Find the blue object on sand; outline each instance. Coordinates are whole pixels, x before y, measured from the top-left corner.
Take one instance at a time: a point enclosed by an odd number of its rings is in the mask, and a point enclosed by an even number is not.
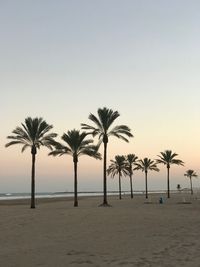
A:
[[[163,197],[160,197],[159,202],[161,204],[163,204]]]

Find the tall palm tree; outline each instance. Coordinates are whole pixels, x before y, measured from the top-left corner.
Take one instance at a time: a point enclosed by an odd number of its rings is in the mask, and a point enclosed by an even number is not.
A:
[[[192,178],[193,177],[198,177],[198,176],[194,170],[189,169],[189,171],[188,169],[184,175],[185,176],[189,178],[190,180],[191,194],[193,194]]]
[[[85,132],[80,133],[80,131],[75,129],[63,134],[61,138],[66,144],[66,145],[60,144],[62,143],[57,143],[55,146],[55,150],[54,150],[48,154],[50,155],[57,156],[57,155],[61,156],[65,154],[71,155],[73,159],[74,167],[74,207],[78,207],[78,201],[77,182],[77,170],[78,160],[80,156],[85,155],[92,157],[96,159],[101,159],[101,155],[100,154],[97,150],[96,146],[92,145],[93,141],[94,140],[88,139],[86,141],[87,133]]]
[[[114,178],[114,176],[118,174],[119,180],[119,199],[121,199],[121,178],[123,174],[124,176],[128,175],[127,165],[126,158],[123,156],[116,155],[115,158],[115,160],[111,160],[111,163],[107,170],[108,175],[111,175],[112,178]]]
[[[167,194],[169,199],[170,197],[170,188],[169,175],[169,171],[170,167],[172,164],[181,165],[182,165],[183,167],[184,163],[183,161],[179,159],[175,159],[176,156],[178,156],[178,154],[174,153],[170,150],[165,150],[164,152],[160,152],[161,155],[158,155],[159,159],[156,160],[156,163],[161,164],[162,164],[166,165],[167,169]]]
[[[138,158],[135,154],[128,154],[126,157],[126,158],[128,169],[130,180],[131,197],[132,199],[133,197],[133,190],[132,179],[133,171],[133,167],[136,162]]]
[[[144,160],[141,159],[139,160],[135,163],[136,167],[135,166],[134,170],[141,170],[145,172],[145,184],[146,198],[148,198],[148,192],[147,175],[149,170],[156,171],[158,172],[159,170],[157,167],[156,163],[152,160],[147,158],[142,159]]]
[[[53,126],[46,123],[46,121],[41,118],[34,118],[28,117],[25,119],[25,123],[21,123],[22,127],[17,127],[11,132],[15,135],[8,136],[7,138],[13,140],[4,146],[8,147],[12,145],[18,144],[22,145],[22,152],[23,152],[29,147],[31,148],[32,160],[31,181],[31,208],[35,208],[35,165],[37,150],[42,146],[44,146],[51,150],[52,150],[52,146],[55,142],[54,138],[58,135],[55,133],[48,133],[53,127]]]
[[[99,117],[97,117],[91,113],[90,112],[89,118],[95,125],[96,126],[91,126],[87,124],[81,124],[82,128],[83,129],[88,130],[88,133],[93,135],[93,137],[97,136],[98,134],[99,141],[98,145],[99,147],[103,141],[104,148],[103,165],[103,203],[99,206],[109,206],[107,200],[107,172],[106,174],[107,168],[107,149],[108,141],[110,136],[114,136],[127,142],[129,142],[129,140],[125,137],[133,137],[133,136],[129,127],[125,125],[121,125],[115,126],[110,130],[110,128],[114,122],[120,115],[118,111],[114,111],[105,107],[104,108],[100,108],[97,110],[98,116]]]

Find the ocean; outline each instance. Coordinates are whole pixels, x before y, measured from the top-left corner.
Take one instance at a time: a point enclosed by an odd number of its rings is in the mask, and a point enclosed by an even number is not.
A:
[[[35,196],[37,198],[51,198],[68,197],[72,197],[74,196],[74,192],[39,192],[41,193],[36,193]],[[0,193],[0,200],[4,200],[23,199],[28,199],[32,196],[31,195],[30,193]],[[102,196],[103,194],[103,192],[97,191],[87,191],[89,192],[83,191],[85,192],[78,192],[78,196]],[[148,191],[148,193],[164,193],[167,191],[165,190],[156,190],[152,191]],[[120,193],[117,191],[108,191],[107,194],[110,195],[117,195]],[[145,194],[145,191],[143,190],[138,190],[133,192],[135,194]],[[122,195],[129,195],[130,193],[130,191],[121,191]]]

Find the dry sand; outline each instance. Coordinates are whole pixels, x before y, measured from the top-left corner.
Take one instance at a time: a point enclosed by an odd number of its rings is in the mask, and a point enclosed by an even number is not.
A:
[[[112,207],[108,208],[98,207],[102,200],[102,197],[94,197],[79,199],[79,208],[73,208],[73,201],[64,199],[50,200],[38,200],[37,209],[29,209],[29,201],[0,201],[0,266],[5,267],[34,267],[38,266],[59,267],[65,267],[72,266],[77,267],[108,266],[163,267],[177,266],[200,267],[200,199],[192,199],[190,204],[178,203],[182,201],[183,194],[171,195],[171,200],[164,200],[164,204],[159,204],[159,195],[152,195],[150,199],[153,203],[145,204],[144,196],[135,196],[132,200],[127,196],[120,200],[116,197],[109,197],[109,201]],[[187,194],[184,199],[190,200]]]

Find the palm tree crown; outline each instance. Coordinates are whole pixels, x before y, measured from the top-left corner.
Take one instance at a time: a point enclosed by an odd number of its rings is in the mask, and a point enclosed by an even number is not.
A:
[[[97,146],[93,145],[90,145],[94,142],[92,141],[94,140],[90,139],[85,140],[86,136],[87,138],[87,133],[85,132],[80,133],[80,131],[75,129],[73,130],[67,131],[69,132],[63,134],[61,138],[67,145],[64,145],[60,143],[56,143],[55,148],[56,149],[49,153],[49,155],[58,156],[56,155],[62,156],[60,155],[68,154],[72,156],[74,162],[77,161],[78,163],[78,157],[82,155],[87,155],[91,157],[93,157],[97,159],[101,159],[101,156],[99,152],[97,152]]]
[[[46,134],[53,128],[53,126],[48,124],[41,118],[34,118],[28,117],[25,119],[25,123],[21,123],[22,127],[15,127],[17,128],[11,132],[15,135],[12,135],[6,138],[14,140],[10,142],[5,145],[7,147],[12,146],[10,145],[21,144],[22,146],[22,152],[24,152],[26,148],[31,147],[31,152],[36,154],[38,149],[42,146],[46,146],[48,148],[52,150],[52,147],[54,143],[54,138],[58,135],[55,133],[50,133]]]
[[[103,142],[109,143],[108,142],[108,137],[110,136],[114,136],[123,140],[127,142],[129,142],[129,141],[125,136],[129,137],[133,137],[133,136],[129,127],[125,125],[120,125],[113,127],[109,132],[109,129],[112,125],[113,123],[120,115],[118,111],[114,111],[105,107],[103,109],[99,108],[97,112],[98,113],[98,117],[97,117],[91,113],[88,118],[95,124],[95,126],[91,126],[87,124],[81,123],[82,129],[89,130],[92,135],[94,136],[98,135],[99,137],[99,145]]]
[[[157,171],[158,173],[159,169],[154,161],[148,158],[144,158],[142,161],[142,159],[138,160],[135,164],[137,166],[133,169],[136,170],[143,170],[141,171],[145,172],[145,182],[146,194],[146,198],[148,198],[148,193],[147,178],[147,174],[149,170],[156,171]]]
[[[128,173],[126,160],[124,156],[115,155],[115,160],[111,160],[110,159],[111,163],[107,170],[108,175],[112,175],[110,176],[113,177],[118,174],[120,174],[120,176],[125,175],[125,177]]]
[[[170,150],[165,150],[164,152],[160,152],[161,155],[158,155],[159,159],[156,160],[156,163],[161,164],[159,163],[166,165],[167,169],[167,194],[169,199],[170,197],[170,189],[169,176],[169,172],[170,166],[171,164],[182,165],[183,167],[184,163],[182,160],[174,158],[179,155],[175,153],[174,153]]]
[[[114,176],[118,174],[119,178],[119,197],[121,200],[121,176],[124,175],[124,176],[128,175],[129,171],[128,173],[126,158],[123,156],[116,155],[115,158],[115,160],[111,160],[111,165],[108,167],[107,172],[109,176],[110,174],[113,179],[114,177]]]
[[[103,173],[103,193],[104,193],[102,206],[108,206],[107,199],[107,178],[106,173],[107,167],[107,147],[108,141],[110,136],[114,136],[127,142],[130,141],[126,138],[129,137],[133,137],[133,136],[129,127],[125,125],[121,125],[115,126],[111,129],[110,128],[113,124],[113,123],[120,115],[118,111],[114,111],[105,107],[97,109],[98,117],[90,113],[89,118],[94,124],[96,126],[92,126],[87,124],[81,123],[82,129],[89,131],[88,132],[88,134],[92,134],[94,138],[97,134],[99,139],[98,146],[99,147],[103,141],[104,147],[104,153],[103,160],[104,158]]]
[[[144,158],[142,161],[142,159],[138,160],[135,164],[137,166],[133,169],[136,170],[141,170],[145,172],[148,172],[150,170],[157,171],[158,173],[159,169],[154,161],[148,158]]]
[[[31,182],[31,208],[35,208],[35,163],[37,151],[41,146],[44,146],[51,150],[52,150],[55,143],[55,142],[54,138],[58,135],[55,133],[48,133],[53,127],[53,126],[46,123],[46,121],[41,118],[34,118],[28,117],[25,119],[25,123],[21,123],[22,127],[17,127],[12,131],[13,135],[7,137],[7,138],[13,140],[8,143],[4,146],[8,147],[12,145],[18,144],[22,145],[22,152],[23,152],[29,147],[31,148],[32,160]]]
[[[192,179],[193,177],[197,178],[198,176],[194,170],[189,169],[189,171],[188,169],[184,175],[185,176],[189,178],[190,180],[191,194],[193,194]]]
[[[165,150],[164,152],[160,152],[161,155],[158,155],[159,159],[156,160],[157,163],[161,163],[167,166],[167,169],[168,167],[169,169],[171,164],[182,165],[183,167],[184,163],[183,161],[179,159],[175,159],[176,156],[178,156],[178,154],[174,153],[170,150]]]
[[[71,155],[73,157],[74,167],[74,206],[77,207],[78,205],[77,181],[77,168],[78,158],[83,155],[86,155],[92,157],[96,159],[101,159],[101,154],[96,150],[98,150],[96,146],[92,145],[93,141],[94,140],[88,139],[84,139],[87,137],[87,133],[85,132],[80,133],[80,132],[81,131],[73,129],[75,130],[68,131],[67,134],[65,132],[61,138],[66,144],[67,145],[64,145],[60,143],[56,143],[55,146],[55,150],[49,153],[49,155],[58,156],[56,155],[61,156],[65,154]]]
[[[184,175],[185,176],[190,178],[191,177],[198,177],[198,176],[194,170],[189,169],[189,171],[188,169]]]

